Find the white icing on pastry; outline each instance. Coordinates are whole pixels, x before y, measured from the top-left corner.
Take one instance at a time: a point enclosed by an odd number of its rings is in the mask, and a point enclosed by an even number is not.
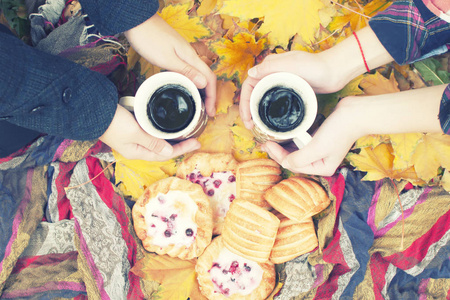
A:
[[[197,225],[195,222],[195,218],[198,208],[195,202],[186,194],[180,191],[170,191],[166,194],[160,193],[146,204],[146,211],[145,218],[147,226],[147,235],[152,237],[152,244],[161,247],[166,247],[170,245],[177,247],[185,246],[188,247],[194,242],[197,232]]]
[[[210,200],[214,216],[214,218],[223,218],[228,211],[231,203],[236,197],[236,178],[231,171],[217,172],[213,172],[210,177],[206,177],[201,175],[200,171],[196,170],[186,176],[186,180],[187,179],[194,183],[201,185],[205,193]]]
[[[260,285],[263,275],[263,270],[258,263],[244,258],[231,252],[224,247],[221,251],[217,258],[213,261],[211,269],[208,271],[214,286],[214,291],[228,297],[234,294],[248,295],[249,294]]]

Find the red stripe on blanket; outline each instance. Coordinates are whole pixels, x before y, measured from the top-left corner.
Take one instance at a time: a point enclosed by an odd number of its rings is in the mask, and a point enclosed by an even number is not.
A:
[[[342,201],[345,189],[345,179],[343,175],[342,174],[338,174],[337,176],[328,177],[324,177],[328,182],[331,188],[330,190],[332,194],[336,197],[336,203],[335,205],[336,209],[335,216],[337,217],[339,209],[340,206]]]
[[[340,242],[341,234],[339,230],[337,230],[337,222],[334,232],[333,239],[328,246],[324,249],[323,256],[324,261],[335,265],[326,282],[326,283],[319,286],[315,295],[314,299],[331,299],[334,294],[338,288],[338,280],[340,276],[352,270],[348,266],[341,248]]]
[[[440,240],[450,229],[450,210],[443,215],[439,218],[429,231],[413,242],[405,251],[393,254],[384,258],[385,259],[401,269],[406,270],[416,266],[416,265],[422,261],[427,254],[429,249],[432,245]]]
[[[379,253],[374,253],[370,258],[369,265],[373,283],[373,290],[375,297],[375,299],[380,300],[384,299],[381,292],[386,284],[386,279],[385,277],[389,264],[386,260],[385,261]]]
[[[45,255],[22,258],[18,259],[18,260],[11,274],[20,273],[23,269],[28,268],[37,268],[43,266],[51,266],[60,264],[62,261],[71,260],[77,260],[78,254],[77,250],[72,252],[62,253],[57,253]]]
[[[126,213],[125,201],[115,192],[112,183],[104,176],[99,176],[92,181],[92,182],[102,200],[115,215],[119,224],[120,224],[122,232],[122,237],[127,245],[128,249],[128,253],[127,257],[131,266],[135,266],[136,260],[137,245],[135,240],[129,231],[130,221]],[[140,288],[140,279],[133,272],[129,272],[130,289],[128,295],[129,298],[137,299],[144,298],[144,295]],[[87,157],[86,162],[89,169],[89,177],[93,178],[104,170],[98,159],[91,157]]]

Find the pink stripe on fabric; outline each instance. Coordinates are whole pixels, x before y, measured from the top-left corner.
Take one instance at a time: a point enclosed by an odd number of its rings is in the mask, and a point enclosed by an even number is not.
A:
[[[12,234],[10,239],[6,247],[5,252],[4,258],[0,263],[0,274],[3,270],[3,265],[4,259],[11,254],[12,250],[12,244],[17,238],[19,227],[23,219],[23,214],[26,208],[30,201],[30,189],[28,188],[25,192],[17,211],[13,221]],[[27,174],[26,187],[32,187],[32,179],[34,171],[30,169]]]
[[[383,181],[377,181],[375,187],[375,192],[372,198],[371,204],[369,208],[368,213],[367,223],[373,232],[375,233],[377,230],[375,223],[376,207],[381,191],[381,186]]]
[[[419,300],[424,300],[428,299],[427,294],[427,287],[430,280],[430,278],[425,278],[427,279],[422,279],[420,283],[418,288]]]
[[[96,266],[92,256],[89,250],[85,240],[82,233],[80,225],[77,220],[78,219],[74,218],[75,221],[74,226],[76,234],[79,236],[80,241],[80,245],[82,253],[85,255],[88,265],[89,268],[93,275],[102,300],[110,299],[109,295],[105,292],[103,278],[101,274]]]
[[[426,187],[416,203],[410,208],[406,210],[404,210],[404,217],[405,219],[410,216],[413,213],[416,206],[426,201],[427,199],[428,193],[433,189],[430,187]],[[400,215],[396,220],[391,223],[387,225],[381,229],[374,232],[374,238],[378,238],[382,236],[396,225],[397,223],[402,222],[402,216]]]
[[[61,158],[65,150],[74,142],[73,140],[65,139],[58,147],[53,158],[53,161],[55,161],[60,158]]]
[[[4,292],[1,297],[7,298],[30,297],[37,293],[43,293],[48,292],[54,290],[62,290],[66,289],[81,292],[86,292],[86,288],[84,283],[64,281],[54,282],[48,282],[44,285],[39,287],[32,288],[28,288],[24,291],[25,290],[18,290],[10,292]]]

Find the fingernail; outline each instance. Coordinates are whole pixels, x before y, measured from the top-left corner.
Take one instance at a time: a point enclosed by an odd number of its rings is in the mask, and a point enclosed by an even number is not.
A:
[[[252,68],[248,70],[248,75],[252,77],[256,77],[257,76],[257,72],[255,67]]]
[[[172,155],[173,151],[173,147],[169,145],[165,145],[163,149],[162,149],[160,154],[164,156],[168,156]]]

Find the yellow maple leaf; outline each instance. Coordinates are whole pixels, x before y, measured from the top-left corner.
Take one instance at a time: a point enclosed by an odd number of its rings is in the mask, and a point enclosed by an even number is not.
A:
[[[394,161],[394,169],[405,169],[409,167],[413,166],[413,162],[412,157],[418,144],[422,140],[423,134],[421,133],[409,133],[405,134],[390,134],[389,137],[391,144],[393,148],[393,155],[395,156]]]
[[[131,200],[137,200],[142,194],[146,187],[158,180],[174,175],[176,171],[176,160],[172,159],[164,162],[152,162],[141,160],[130,160],[125,158],[120,154],[113,150],[113,154],[116,160],[115,169],[115,184],[118,185],[124,196],[133,198]]]
[[[230,128],[234,123],[239,114],[239,109],[237,105],[233,105],[228,111],[228,113],[220,114],[214,117],[209,119],[207,125],[205,129],[198,139],[201,144],[201,147],[199,151],[213,153],[231,153],[233,145],[233,135]]]
[[[433,133],[435,134],[424,134],[421,142],[416,146],[415,151],[412,157],[412,162],[419,177],[426,181],[430,180],[436,176],[440,167],[447,169],[450,169],[450,136],[443,134]]]
[[[184,3],[186,4],[172,5],[167,6],[159,13],[162,18],[184,38],[189,42],[194,42],[198,39],[206,37],[211,34],[210,30],[203,24],[200,17],[192,17],[188,16],[187,12],[191,7],[191,3]]]
[[[356,31],[366,26],[367,26],[370,17],[374,16],[376,13],[385,9],[391,4],[391,1],[385,0],[372,0],[367,4],[363,6],[356,1],[348,2],[344,4],[340,4],[336,1],[331,2],[338,6],[343,15],[334,17],[333,21],[329,24],[329,28],[331,31],[340,30],[344,28],[349,23],[352,31]]]
[[[372,135],[367,135],[362,137],[357,140],[354,146],[355,149],[369,147],[374,148],[380,144],[383,143],[388,143],[389,141],[389,136],[387,135],[378,135],[374,134]]]
[[[266,39],[262,38],[256,41],[254,35],[246,32],[240,32],[234,36],[232,40],[226,39],[221,39],[220,41],[212,43],[211,48],[219,57],[218,63],[214,67],[215,74],[228,80],[236,78],[241,85],[247,75],[248,70],[255,65],[256,57],[266,48]]]
[[[366,95],[377,95],[391,93],[399,92],[398,84],[393,73],[392,72],[389,80],[378,72],[375,72],[375,74],[366,75],[361,81],[359,85]]]
[[[227,112],[229,107],[231,107],[234,103],[234,99],[237,88],[232,81],[217,80],[217,94],[216,113],[218,114],[225,113]]]
[[[145,253],[144,257],[140,260],[132,267],[131,271],[138,276],[150,281],[155,281],[161,284],[160,289],[157,294],[161,299],[181,300],[192,299],[206,299],[200,292],[197,280],[197,276],[195,271],[196,259],[192,260],[183,260],[165,255],[158,255],[151,253]]]
[[[363,180],[376,181],[384,178],[388,178],[400,180],[402,179],[407,180],[414,184],[423,184],[423,182],[417,175],[413,167],[399,170],[395,169],[393,163],[394,158],[393,151],[391,144],[383,143],[374,148],[368,147],[361,149],[359,154],[349,153],[346,158],[356,169],[367,173],[363,178]]]
[[[268,34],[269,41],[272,46],[280,45],[285,48],[290,40],[297,32],[301,37],[306,42],[314,40],[315,33],[321,23],[321,18],[318,12],[325,7],[321,0],[305,0],[301,1],[293,0],[282,0],[278,1],[268,0],[249,0],[245,1],[237,0],[224,0],[222,8],[218,12],[222,14],[228,14],[245,20],[264,17],[264,22],[259,29],[262,34]]]
[[[238,117],[235,122],[234,126],[230,127],[232,132],[234,141],[233,152],[234,157],[239,161],[245,161],[253,159],[264,158],[268,157],[267,153],[261,150],[260,146],[255,142],[253,134],[250,130],[246,129],[240,117]]]

